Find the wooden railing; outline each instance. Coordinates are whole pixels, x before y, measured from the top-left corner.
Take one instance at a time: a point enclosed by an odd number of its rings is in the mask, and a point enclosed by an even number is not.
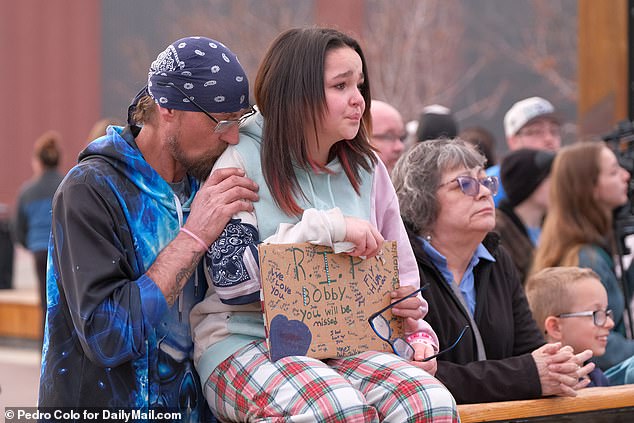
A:
[[[8,290],[0,290],[0,337],[8,337],[38,340],[42,338],[41,319],[42,312],[40,308],[38,292],[31,289],[10,289]]]
[[[552,397],[544,399],[459,405],[458,408],[462,423],[496,422],[533,422],[537,423],[554,422],[594,423],[615,422],[634,422],[634,384],[600,388],[588,388],[578,391],[578,397]],[[39,340],[41,335],[39,298],[35,290],[0,290],[0,336]]]
[[[634,384],[627,385],[607,387],[588,388],[578,391],[578,397],[552,397],[534,400],[530,400],[458,405],[461,423],[494,422],[589,422],[634,422]]]

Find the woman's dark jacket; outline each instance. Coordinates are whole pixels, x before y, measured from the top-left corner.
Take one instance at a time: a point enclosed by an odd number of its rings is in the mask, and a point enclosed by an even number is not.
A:
[[[454,349],[438,357],[438,368],[436,376],[450,391],[458,403],[472,403],[537,398],[541,396],[541,387],[536,366],[530,352],[544,345],[545,341],[533,318],[515,267],[507,253],[499,245],[499,236],[490,232],[482,243],[497,261],[481,260],[474,269],[476,296],[475,320],[481,333],[487,357],[486,361],[477,361],[477,346],[472,331],[467,331],[462,339]],[[422,292],[429,305],[429,311],[425,319],[432,325],[439,338],[441,349],[451,345],[464,326],[469,323],[468,314],[447,283],[425,253],[420,243],[408,228],[410,239],[417,261],[421,277],[421,283],[430,282],[430,287]]]

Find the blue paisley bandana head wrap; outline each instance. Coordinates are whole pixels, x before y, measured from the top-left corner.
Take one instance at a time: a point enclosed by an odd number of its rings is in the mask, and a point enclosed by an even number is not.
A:
[[[235,54],[220,42],[204,37],[187,37],[176,41],[167,47],[150,66],[148,77],[148,92],[159,106],[180,110],[201,112],[180,91],[170,86],[161,85],[173,83],[209,113],[232,113],[249,107],[249,87],[247,77]]]

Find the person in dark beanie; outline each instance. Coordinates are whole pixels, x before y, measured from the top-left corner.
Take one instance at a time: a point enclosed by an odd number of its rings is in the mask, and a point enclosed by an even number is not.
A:
[[[472,126],[462,130],[458,136],[458,138],[475,145],[478,149],[486,158],[485,169],[486,169],[497,164],[497,157],[495,152],[496,140],[494,135],[490,131],[483,127],[479,126]]]
[[[458,132],[458,125],[450,110],[446,107],[437,104],[433,104],[424,108],[419,118],[418,125],[416,132],[416,140],[420,142],[430,140],[441,138],[455,138]]]
[[[521,278],[524,283],[531,265],[535,246],[538,242],[542,223],[548,207],[549,189],[549,174],[556,153],[549,151],[523,148],[510,153],[502,160],[500,173],[502,181],[506,189],[506,196],[497,207],[496,220],[496,231],[500,234],[501,242],[510,254],[519,272]]]

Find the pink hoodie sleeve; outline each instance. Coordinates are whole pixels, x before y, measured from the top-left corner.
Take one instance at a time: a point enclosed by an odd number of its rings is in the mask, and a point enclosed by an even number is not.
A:
[[[384,164],[379,160],[375,168],[371,198],[373,222],[386,240],[395,240],[397,244],[399,267],[399,278],[401,286],[413,286],[418,288],[421,284],[417,263],[401,218],[397,196]],[[418,332],[424,332],[432,337],[434,347],[437,352],[439,345],[438,338],[432,327],[425,320],[420,319],[418,323]],[[425,299],[419,294],[423,302],[424,314],[427,315],[428,305]]]

